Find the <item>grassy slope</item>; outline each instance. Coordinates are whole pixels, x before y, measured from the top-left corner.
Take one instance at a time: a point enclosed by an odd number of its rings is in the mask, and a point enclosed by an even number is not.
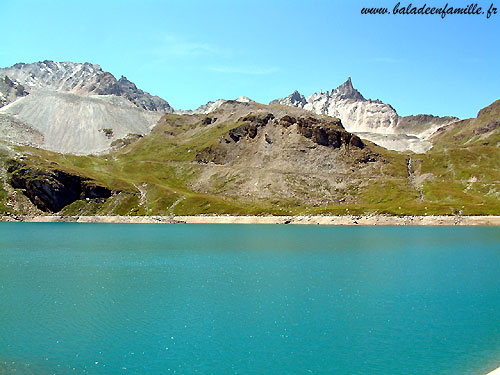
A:
[[[415,175],[429,177],[420,182],[425,198],[421,200],[419,191],[409,183],[407,167],[408,155],[370,146],[387,161],[380,167],[380,177],[349,188],[357,198],[356,202],[323,207],[305,207],[294,202],[277,199],[272,201],[229,198],[215,194],[203,194],[192,191],[190,185],[202,172],[204,165],[194,162],[197,151],[213,144],[219,136],[241,124],[228,122],[209,127],[199,125],[204,116],[189,116],[167,115],[151,134],[114,153],[97,156],[82,156],[64,155],[38,149],[19,147],[18,151],[30,155],[30,162],[37,166],[55,167],[92,178],[96,181],[120,192],[103,204],[91,201],[78,201],[63,209],[62,214],[108,214],[131,215],[208,214],[360,214],[364,213],[415,214],[456,214],[461,210],[463,214],[500,214],[500,191],[499,148],[487,141],[463,143],[449,141],[459,133],[466,134],[462,139],[473,134],[473,130],[454,127],[448,131],[439,133],[435,148],[426,154],[412,156]],[[493,110],[485,111],[485,117],[474,128],[500,116],[495,105]],[[5,199],[5,192],[0,188],[0,212]],[[308,190],[308,181],[304,181],[304,191]],[[493,133],[491,142],[495,142],[497,135]]]
[[[500,143],[500,131],[498,123],[500,122],[500,100],[498,100],[480,111],[477,118],[464,120],[450,125],[435,134],[432,139],[436,149],[446,149],[450,147],[476,146],[480,145],[497,147]]]
[[[435,180],[427,181],[424,186],[424,190],[429,200],[457,210],[462,210],[464,214],[500,214],[500,128],[498,124],[500,120],[500,99],[480,111],[477,118],[460,121],[449,126],[438,132],[432,139],[434,146],[430,153],[417,156],[422,162],[422,173],[431,173],[436,176]]]

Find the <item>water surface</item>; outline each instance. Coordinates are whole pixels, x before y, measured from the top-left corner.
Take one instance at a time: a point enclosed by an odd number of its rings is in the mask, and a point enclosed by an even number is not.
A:
[[[500,365],[500,228],[462,227],[342,227],[268,225],[94,224],[52,223],[48,224],[0,223],[0,374],[201,374],[292,374],[481,375]]]

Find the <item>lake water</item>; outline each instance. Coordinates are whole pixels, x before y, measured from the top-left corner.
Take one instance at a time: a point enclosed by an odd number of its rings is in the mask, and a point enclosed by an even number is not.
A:
[[[482,375],[500,366],[500,228],[472,227],[345,227],[265,225],[105,224],[50,224],[0,223],[0,374],[287,374]]]

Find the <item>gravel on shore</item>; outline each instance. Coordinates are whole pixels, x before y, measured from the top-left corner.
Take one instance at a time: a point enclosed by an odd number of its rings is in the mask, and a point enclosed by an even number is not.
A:
[[[454,225],[479,226],[500,226],[500,216],[398,216],[382,215],[360,216],[347,215],[343,216],[227,216],[223,215],[213,216],[205,216],[4,216],[0,217],[0,222],[65,222],[88,223],[185,223],[208,224],[298,224],[321,225],[409,225],[450,226]]]

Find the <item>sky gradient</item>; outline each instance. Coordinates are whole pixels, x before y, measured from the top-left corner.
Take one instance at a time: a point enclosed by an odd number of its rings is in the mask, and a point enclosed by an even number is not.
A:
[[[438,16],[361,15],[362,6],[385,6],[392,9],[397,2],[377,1],[269,1],[104,1],[42,1],[0,0],[2,40],[0,51],[0,67],[7,67],[15,63],[47,60],[97,63],[117,77],[124,75],[142,89],[165,99],[176,109],[192,109],[211,100],[220,98],[231,99],[244,95],[259,102],[267,103],[273,99],[286,96],[296,89],[306,96],[321,90],[332,90],[351,76],[354,85],[366,98],[379,99],[392,105],[400,115],[420,114],[452,115],[464,118],[475,117],[480,109],[500,98],[499,62],[500,58],[500,13],[491,17],[456,15],[442,19]],[[447,1],[432,0],[412,3],[419,5],[443,6]],[[448,0],[451,6],[464,6],[471,2]],[[480,6],[488,9],[492,1],[477,1]]]

